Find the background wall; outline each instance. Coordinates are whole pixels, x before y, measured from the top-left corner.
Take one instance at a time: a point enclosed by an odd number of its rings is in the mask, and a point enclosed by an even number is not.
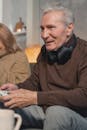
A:
[[[40,10],[39,12],[40,8],[40,4],[39,6],[40,0],[27,0],[27,46],[29,46],[29,44],[35,44],[40,43],[40,22],[39,24],[40,20]]]
[[[77,34],[77,35],[86,40],[87,40],[87,25],[86,27],[87,23],[87,0],[72,0],[72,7],[71,5],[73,12],[74,10],[76,21],[76,25],[75,28],[76,26],[75,31]]]
[[[3,1],[1,0],[0,1],[0,20],[2,23],[2,15],[3,11],[2,6]]]
[[[22,17],[24,23],[26,24],[27,9],[26,7],[27,3],[27,0],[3,0],[3,22],[9,26],[11,30],[13,30],[15,26],[16,22],[18,22],[20,16],[21,17]]]

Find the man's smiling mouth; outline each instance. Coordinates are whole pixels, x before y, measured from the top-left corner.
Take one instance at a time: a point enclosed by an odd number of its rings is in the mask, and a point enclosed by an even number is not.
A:
[[[49,44],[50,44],[54,42],[55,41],[47,41],[44,43]]]

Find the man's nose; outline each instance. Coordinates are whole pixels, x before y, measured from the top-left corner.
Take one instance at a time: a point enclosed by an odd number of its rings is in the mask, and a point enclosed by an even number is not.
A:
[[[42,38],[45,38],[43,39],[48,38],[49,34],[48,30],[46,28],[42,33]]]

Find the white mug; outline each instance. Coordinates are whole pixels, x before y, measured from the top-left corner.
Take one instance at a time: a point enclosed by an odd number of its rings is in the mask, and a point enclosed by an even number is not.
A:
[[[20,115],[15,113],[13,110],[4,109],[0,109],[0,130],[19,130],[21,126],[22,122],[22,119]],[[15,121],[15,119],[16,119],[16,120]]]

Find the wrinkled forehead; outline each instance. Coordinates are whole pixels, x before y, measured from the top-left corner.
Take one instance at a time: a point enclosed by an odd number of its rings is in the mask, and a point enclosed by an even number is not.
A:
[[[41,23],[46,22],[46,23],[50,21],[51,22],[55,21],[56,22],[64,22],[65,19],[64,14],[62,11],[49,11],[45,13],[44,13],[41,20]]]
[[[53,17],[57,19],[57,20],[61,20],[64,19],[64,12],[62,11],[54,10],[56,11],[51,10],[51,11],[44,12],[42,18],[43,19],[45,17],[49,18]]]
[[[54,14],[52,13],[57,14],[64,14],[64,11],[62,10],[47,10],[49,11],[45,11],[44,10],[43,15],[50,14]]]

